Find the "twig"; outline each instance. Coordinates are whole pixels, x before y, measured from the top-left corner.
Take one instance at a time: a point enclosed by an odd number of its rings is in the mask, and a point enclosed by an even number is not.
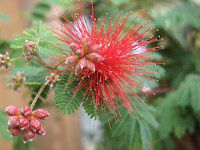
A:
[[[31,104],[30,108],[33,109],[38,99],[45,88],[46,86],[49,82],[50,81],[46,81],[42,86],[36,95]]]

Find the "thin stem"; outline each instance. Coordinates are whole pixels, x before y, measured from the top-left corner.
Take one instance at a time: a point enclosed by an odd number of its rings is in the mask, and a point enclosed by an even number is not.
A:
[[[45,88],[46,86],[49,82],[50,81],[46,81],[42,86],[36,95],[31,104],[30,108],[33,109],[38,99]]]
[[[39,82],[25,82],[24,85],[29,86],[37,86],[42,84]]]

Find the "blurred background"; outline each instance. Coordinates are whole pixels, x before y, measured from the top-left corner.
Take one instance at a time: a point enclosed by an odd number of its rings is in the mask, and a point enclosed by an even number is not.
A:
[[[37,137],[35,141],[24,145],[18,138],[11,139],[6,132],[6,119],[2,112],[0,112],[0,145],[2,150],[93,150],[174,150],[200,150],[200,0],[93,0],[97,18],[105,16],[112,16],[115,12],[128,11],[138,12],[144,9],[148,14],[148,18],[152,18],[155,27],[159,29],[159,34],[163,39],[158,42],[158,46],[164,46],[165,50],[159,51],[156,56],[156,60],[166,63],[157,70],[160,76],[159,83],[151,89],[157,95],[153,96],[144,96],[143,99],[152,107],[151,111],[144,111],[143,118],[132,118],[126,115],[122,116],[121,121],[110,130],[105,120],[90,119],[82,109],[73,115],[68,116],[64,116],[56,110],[53,101],[53,92],[51,92],[47,98],[49,100],[44,102],[50,112],[51,116],[45,124],[48,134],[44,137]],[[76,1],[70,0],[0,0],[0,54],[11,48],[9,45],[15,37],[21,35],[23,30],[29,27],[34,20],[41,20],[50,27],[54,25],[55,18],[61,18],[66,11],[66,7],[71,8]],[[19,93],[13,91],[7,87],[7,76],[11,71],[0,69],[0,109],[4,109],[8,105],[13,104],[20,106],[25,103],[28,103],[27,99],[30,99],[31,95],[30,91],[25,88]],[[90,1],[84,0],[84,9],[89,13],[91,9]]]

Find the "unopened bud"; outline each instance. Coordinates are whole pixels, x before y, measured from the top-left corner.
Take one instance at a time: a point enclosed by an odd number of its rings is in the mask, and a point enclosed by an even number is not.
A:
[[[48,81],[49,85],[50,83],[50,88],[53,88],[54,84],[61,79],[59,79],[60,76],[58,74],[52,73],[51,72],[50,76],[46,76],[45,80]]]
[[[9,116],[8,124],[10,128],[14,128],[19,127],[20,124],[19,119],[21,117],[17,116],[11,116],[10,118]]]
[[[100,49],[102,46],[101,44],[97,45],[98,44],[91,46],[91,50],[94,52],[98,53]]]
[[[18,73],[16,75],[11,78],[13,79],[9,82],[8,86],[12,88],[14,91],[18,91],[21,87],[23,87],[25,81],[25,77],[24,73],[20,72],[16,72]]]
[[[33,116],[36,118],[44,120],[45,119],[49,116],[49,114],[47,110],[41,109],[37,109],[37,110],[33,112]]]
[[[71,50],[75,53],[77,50],[78,48],[79,50],[79,45],[75,44],[76,43],[71,43],[70,46]]]
[[[24,142],[31,141],[35,138],[35,134],[33,130],[32,132],[32,130],[28,128],[27,130],[26,128],[22,134],[22,139]]]
[[[6,106],[5,112],[10,116],[15,116],[20,115],[20,110],[15,106],[11,105],[7,107]]]
[[[32,115],[32,110],[26,105],[24,106],[21,108],[20,107],[21,114],[25,117],[27,117]]]
[[[75,74],[77,74],[80,70],[81,69],[79,64],[76,64],[74,68]]]
[[[8,68],[10,59],[9,54],[7,51],[5,54],[0,54],[0,68]]]
[[[36,43],[31,41],[26,41],[24,44],[25,51],[30,52],[32,55],[36,50]]]
[[[85,68],[87,66],[87,62],[86,62],[85,58],[83,58],[79,60],[79,64],[81,69]]]
[[[105,59],[100,55],[98,53],[92,52],[94,53],[91,53],[87,55],[86,56],[87,59],[90,60],[97,61],[101,61]]]
[[[95,71],[95,64],[89,61],[87,63],[87,67],[88,69],[93,71],[94,73]]]
[[[19,120],[20,124],[19,127],[21,130],[26,128],[29,124],[29,119],[27,118],[21,117]]]
[[[31,41],[28,41],[24,43],[24,52],[23,54],[24,58],[25,63],[26,62],[32,59],[36,52],[36,43]]]
[[[9,131],[10,135],[16,137],[14,136],[18,136],[21,132],[21,130],[17,128],[10,128]]]
[[[41,125],[40,121],[39,121],[34,118],[32,118],[30,122],[30,128],[35,132],[39,130],[40,130],[41,126]]]
[[[81,57],[85,54],[84,53],[82,49],[77,49],[76,52],[76,56],[77,54],[80,58]]]
[[[78,56],[74,55],[72,56],[70,56],[66,58],[66,62],[64,63],[69,64],[75,63],[78,59]]]
[[[36,133],[39,135],[45,135],[46,133],[45,129],[44,128],[42,124],[40,128]]]

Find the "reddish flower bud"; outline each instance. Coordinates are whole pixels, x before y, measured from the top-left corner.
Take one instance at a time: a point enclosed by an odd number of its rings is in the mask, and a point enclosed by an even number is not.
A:
[[[25,129],[23,133],[22,134],[22,139],[24,142],[31,141],[35,138],[35,132],[30,129]]]
[[[93,71],[94,73],[95,71],[95,64],[89,61],[87,63],[87,68]]]
[[[75,73],[76,75],[79,71],[81,69],[79,64],[76,64],[74,68]]]
[[[31,41],[28,41],[24,43],[24,47],[26,51],[30,52],[31,54],[35,52],[36,47],[36,43]]]
[[[78,56],[74,55],[75,56],[70,56],[66,58],[66,62],[64,63],[69,64],[75,63],[78,59]]]
[[[28,137],[26,135],[24,131],[22,134],[22,141],[25,143],[29,141]]]
[[[97,45],[93,45],[91,48],[93,52],[97,52],[98,53],[100,49],[102,46],[103,45],[99,45],[95,44]]]
[[[73,43],[71,43],[70,46],[71,50],[75,53],[78,48],[79,50],[79,46],[77,44]]]
[[[36,120],[38,119],[32,118],[29,125],[30,125],[30,128],[35,132],[39,130],[40,130],[41,126],[41,125],[40,121]]]
[[[91,53],[87,55],[86,56],[87,59],[90,60],[97,61],[101,61],[105,59],[100,55],[98,53],[92,52],[94,53]]]
[[[9,54],[7,51],[5,54],[0,54],[0,68],[8,68],[10,59]]]
[[[38,135],[45,135],[46,133],[46,132],[43,126],[41,125],[40,129],[36,132]]]
[[[20,125],[19,126],[19,127],[21,130],[26,128],[27,126],[28,128],[29,123],[29,119],[27,118],[21,117],[19,120]]]
[[[77,49],[76,51],[76,55],[78,55],[80,57],[84,55],[83,50],[81,49]]]
[[[20,110],[15,106],[11,105],[7,107],[6,106],[5,112],[10,116],[15,116],[20,115]]]
[[[16,137],[14,136],[18,136],[21,132],[21,130],[17,128],[10,128],[9,131],[10,135]]]
[[[49,116],[49,114],[47,110],[41,109],[37,109],[37,110],[33,112],[33,116],[36,118],[44,120],[45,119]]]
[[[24,117],[27,117],[32,115],[32,111],[29,107],[25,105],[26,106],[24,106],[20,109],[21,113]]]
[[[21,117],[17,116],[11,116],[10,118],[9,116],[8,124],[10,128],[15,128],[19,126],[20,125],[19,118]]]
[[[80,59],[79,64],[81,69],[85,68],[87,65],[85,58],[81,58],[83,59]]]

